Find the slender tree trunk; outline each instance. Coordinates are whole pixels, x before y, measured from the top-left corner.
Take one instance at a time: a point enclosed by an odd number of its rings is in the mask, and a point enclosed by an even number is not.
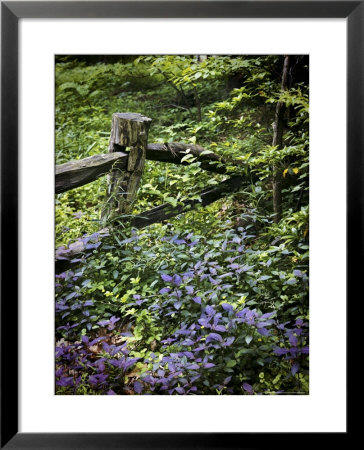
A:
[[[201,105],[200,100],[196,86],[194,86],[194,93],[195,105],[197,109],[197,121],[200,122],[201,122]],[[203,61],[207,59],[207,55],[197,55],[197,61],[199,64],[203,62]]]
[[[277,223],[280,221],[282,214],[282,175],[280,166],[275,164],[273,166],[273,202],[274,222]],[[285,106],[283,102],[278,102],[276,106],[274,123],[273,124],[273,137],[272,146],[276,146],[280,150],[283,146],[283,121],[285,109]],[[289,56],[285,56],[284,59],[281,86],[281,91],[285,91],[288,86]]]
[[[177,93],[177,101],[178,103],[180,99],[183,99],[184,102],[187,110],[188,110],[191,116],[192,119],[193,117],[193,115],[191,110],[189,106],[189,103],[185,94],[181,85],[179,89],[173,82],[169,81],[167,76],[164,72],[159,69],[158,68],[159,73],[164,77],[168,84],[170,84]]]
[[[200,63],[208,58],[208,56],[206,55],[197,55],[197,61]]]
[[[200,100],[196,87],[194,87],[194,93],[195,103],[197,110],[197,121],[200,122],[201,122],[201,107]]]

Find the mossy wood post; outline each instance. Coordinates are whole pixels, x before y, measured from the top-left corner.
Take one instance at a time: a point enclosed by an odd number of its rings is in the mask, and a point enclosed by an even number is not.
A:
[[[124,214],[130,214],[133,203],[135,199],[139,184],[143,171],[145,162],[147,145],[149,128],[151,123],[151,119],[140,114],[134,113],[114,113],[112,119],[112,127],[109,148],[109,152],[114,152],[128,150],[128,161],[126,169],[122,170],[119,169],[113,170],[109,176],[108,194],[107,205],[102,214],[103,218],[109,218],[111,219]]]

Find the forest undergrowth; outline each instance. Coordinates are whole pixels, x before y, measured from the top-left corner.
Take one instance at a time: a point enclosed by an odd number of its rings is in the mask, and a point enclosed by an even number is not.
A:
[[[241,174],[247,181],[240,189],[205,207],[200,207],[142,229],[130,226],[130,215],[122,216],[112,223],[100,216],[106,201],[107,177],[55,196],[57,255],[66,259],[56,267],[55,302],[56,353],[55,366],[56,395],[212,394],[216,395],[309,394],[309,313],[308,290],[309,235],[308,184],[309,179],[308,94],[308,57],[290,56],[288,61],[282,56],[166,56],[74,57],[56,57],[56,164],[107,152],[113,112],[138,112],[152,119],[148,143],[184,142],[189,145],[199,145],[228,161],[227,173],[219,174],[203,170],[199,159],[187,151],[183,166],[147,160],[132,214],[138,214],[162,203],[179,206],[189,199],[198,199],[201,190],[218,185],[231,175]],[[76,240],[83,240],[86,252],[67,261],[68,246]],[[279,107],[282,144],[273,145]],[[273,201],[273,191],[279,189],[280,209]],[[286,85],[282,81],[285,60],[288,64]],[[109,235],[100,235],[100,230],[106,227]]]

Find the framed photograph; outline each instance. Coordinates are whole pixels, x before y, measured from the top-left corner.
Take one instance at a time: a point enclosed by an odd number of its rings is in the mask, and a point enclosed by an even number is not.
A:
[[[297,433],[303,442],[335,433],[337,439],[348,439],[347,382],[347,302],[357,288],[361,266],[354,263],[353,254],[362,249],[363,45],[364,7],[362,1],[225,1],[1,2],[1,448],[242,448],[255,448],[276,439],[287,446]]]

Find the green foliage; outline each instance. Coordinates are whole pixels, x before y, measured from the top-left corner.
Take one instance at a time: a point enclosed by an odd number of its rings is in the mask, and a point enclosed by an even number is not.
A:
[[[303,353],[297,360],[279,357],[272,350],[277,347],[286,348],[288,337],[278,329],[266,336],[259,334],[256,328],[244,323],[232,328],[228,321],[233,319],[221,305],[230,305],[235,315],[247,308],[260,314],[275,311],[275,325],[308,319],[308,88],[307,81],[299,81],[283,94],[279,91],[283,57],[276,56],[214,56],[201,61],[195,56],[132,56],[127,62],[87,64],[74,59],[56,64],[56,164],[107,151],[111,117],[114,112],[139,112],[153,119],[148,142],[177,142],[196,143],[231,161],[238,160],[243,164],[230,163],[228,172],[245,175],[251,183],[205,208],[199,208],[143,230],[131,230],[126,216],[97,249],[96,244],[88,257],[71,265],[71,269],[57,275],[56,292],[56,334],[59,346],[67,353],[57,359],[60,382],[57,388],[59,394],[136,393],[164,393],[148,377],[167,377],[174,363],[182,372],[170,386],[170,393],[194,393],[219,394],[271,393],[287,392],[308,393],[308,355]],[[147,161],[132,214],[139,213],[163,203],[173,206],[182,205],[185,200],[198,197],[198,191],[217,184],[227,176],[203,171],[198,160],[186,151],[184,166]],[[76,239],[100,230],[100,210],[106,199],[106,178],[56,196],[56,245],[67,245]],[[164,359],[183,351],[192,352],[194,348],[175,339],[179,332],[192,326],[203,343],[208,337],[208,328],[198,325],[210,305],[222,314],[221,320],[234,342],[223,348],[207,347],[198,363],[202,377],[193,384],[187,366],[188,356],[172,356],[173,364]],[[115,364],[116,356],[100,350],[95,354],[87,342],[78,347],[80,340],[100,338],[117,345],[121,342],[127,347],[122,375]],[[272,186],[273,166],[278,167],[282,175],[283,217],[277,225],[272,220]],[[279,100],[287,106],[282,150],[271,146],[275,105]],[[68,368],[66,361],[69,354],[87,359],[84,370]],[[105,380],[92,376],[100,370],[95,362],[106,358]],[[298,56],[296,62],[301,80],[307,72]],[[181,281],[175,286],[167,277],[180,277]],[[216,367],[206,370],[203,365],[213,361]],[[291,370],[298,360],[301,369],[297,372]],[[308,337],[302,337],[302,346],[308,346]],[[139,361],[129,367],[128,357]],[[200,263],[206,272],[197,273]],[[239,87],[229,86],[238,79]],[[183,275],[194,272],[193,279]]]

